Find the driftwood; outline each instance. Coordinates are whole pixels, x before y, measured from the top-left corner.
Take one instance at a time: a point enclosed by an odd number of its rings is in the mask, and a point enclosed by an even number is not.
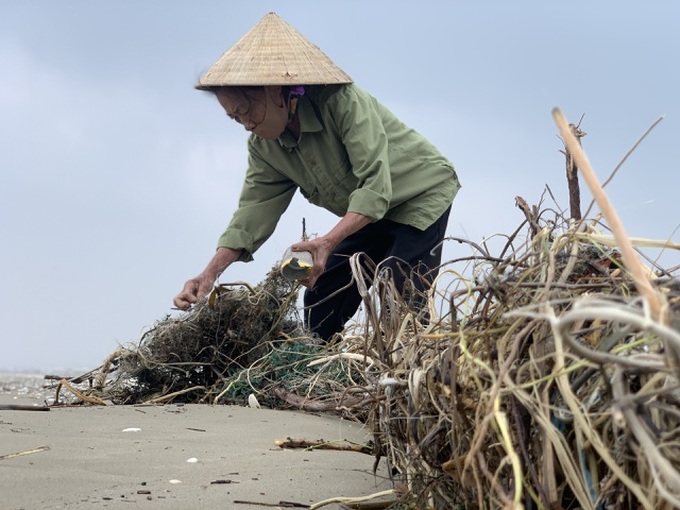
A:
[[[373,445],[368,445],[343,442],[329,442],[322,439],[316,440],[309,440],[301,438],[294,439],[289,437],[285,439],[278,439],[274,441],[275,445],[283,449],[287,448],[292,449],[308,449],[312,450],[317,449],[343,451],[348,451],[373,455],[375,454]]]

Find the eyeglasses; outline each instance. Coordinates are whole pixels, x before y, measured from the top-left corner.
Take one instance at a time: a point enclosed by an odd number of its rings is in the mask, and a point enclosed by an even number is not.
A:
[[[257,123],[253,122],[252,117],[252,111],[250,108],[238,111],[233,114],[227,114],[229,118],[233,120],[246,127],[256,127]]]
[[[227,112],[227,116],[231,119],[239,123],[249,131],[251,131],[261,124],[264,119],[266,113],[264,108],[260,106],[265,104],[258,98],[252,97],[248,97],[248,105],[241,103],[233,113]]]

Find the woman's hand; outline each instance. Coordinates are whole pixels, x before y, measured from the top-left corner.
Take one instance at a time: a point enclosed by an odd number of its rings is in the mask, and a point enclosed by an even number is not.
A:
[[[313,270],[309,277],[300,280],[300,283],[307,288],[313,288],[318,278],[323,273],[328,258],[335,246],[330,243],[324,236],[307,241],[298,242],[291,246],[291,251],[307,251],[312,254],[313,262]]]
[[[213,278],[201,272],[201,275],[191,279],[186,282],[183,289],[173,300],[174,305],[179,309],[186,310],[198,302],[210,292],[217,278],[218,277]]]
[[[236,250],[229,248],[219,247],[204,271],[196,277],[191,279],[186,282],[182,291],[174,298],[173,302],[176,307],[183,310],[187,310],[206,296],[212,289],[215,282],[222,272],[233,262],[239,259],[243,250]]]
[[[333,228],[329,233],[321,237],[306,241],[298,242],[291,246],[292,251],[309,251],[312,255],[314,263],[314,267],[310,276],[303,280],[299,280],[301,284],[308,288],[313,288],[318,278],[324,271],[329,256],[340,242],[350,235],[358,231],[365,226],[374,221],[372,218],[359,214],[350,212],[345,215]]]

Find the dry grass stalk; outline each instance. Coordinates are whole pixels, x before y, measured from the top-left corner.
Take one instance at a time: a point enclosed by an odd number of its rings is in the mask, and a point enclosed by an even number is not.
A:
[[[651,309],[652,316],[657,320],[667,322],[667,309],[664,305],[662,296],[653,289],[649,281],[649,273],[641,263],[632,245],[616,211],[610,202],[598,180],[577,138],[560,110],[556,108],[553,112],[553,116],[569,150],[582,173],[593,195],[609,224],[621,252],[625,266],[629,270],[638,290],[646,299]]]

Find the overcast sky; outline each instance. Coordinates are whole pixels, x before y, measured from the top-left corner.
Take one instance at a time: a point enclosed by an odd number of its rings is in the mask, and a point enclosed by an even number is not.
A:
[[[212,96],[192,89],[200,74],[268,12],[274,11],[320,48],[356,81],[437,145],[456,167],[463,186],[454,206],[447,233],[477,242],[494,233],[511,233],[524,218],[513,202],[518,194],[535,205],[548,185],[558,201],[547,206],[568,210],[562,146],[550,111],[559,106],[570,122],[582,121],[584,149],[602,182],[644,132],[662,114],[665,118],[628,160],[606,189],[631,236],[679,240],[680,148],[680,3],[676,1],[483,1],[287,1],[23,1],[3,2],[0,9],[0,262],[2,281],[0,370],[27,369],[46,371],[96,368],[118,345],[137,341],[154,322],[172,312],[172,299],[188,278],[203,270],[236,205],[246,163],[246,131],[227,119]],[[245,280],[257,284],[290,244],[298,239],[303,216],[310,232],[324,234],[336,220],[327,212],[314,209],[298,195],[276,232],[251,263],[232,266],[221,281]],[[445,260],[469,254],[467,246],[452,243],[445,245]],[[678,253],[666,254],[665,268],[680,262]]]

